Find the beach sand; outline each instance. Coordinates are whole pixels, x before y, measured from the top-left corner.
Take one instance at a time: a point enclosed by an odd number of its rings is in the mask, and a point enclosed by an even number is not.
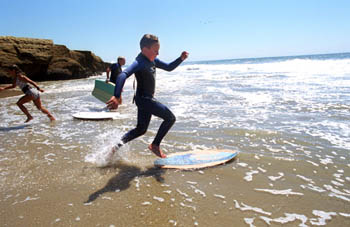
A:
[[[152,155],[145,158],[135,154],[133,162],[119,161],[113,166],[100,168],[81,161],[84,151],[47,153],[44,147],[29,143],[23,146],[31,146],[31,152],[21,152],[25,147],[19,146],[17,151],[2,157],[1,164],[2,172],[7,174],[6,178],[2,178],[1,199],[1,218],[2,226],[217,226],[244,226],[251,218],[256,226],[264,226],[269,223],[273,226],[279,226],[284,222],[289,226],[306,223],[312,219],[316,223],[326,222],[328,214],[332,217],[331,226],[346,226],[349,222],[348,217],[340,215],[350,208],[349,202],[333,199],[327,196],[328,193],[315,193],[307,188],[310,184],[307,179],[298,177],[316,171],[319,177],[313,185],[329,184],[323,180],[331,177],[340,169],[350,169],[345,165],[337,165],[337,168],[317,168],[312,164],[302,163],[305,161],[276,159],[276,158],[242,153],[230,163],[215,167],[191,171],[165,170],[156,168],[151,164],[156,157]],[[319,216],[311,211],[321,209],[332,210],[332,213]],[[306,188],[298,186],[303,184]],[[141,160],[139,165],[136,160]]]
[[[23,94],[21,90],[17,88],[18,89],[12,89],[4,90],[0,92],[0,98],[4,98],[13,96],[17,96]],[[11,84],[1,84],[0,86],[3,87],[9,86]]]

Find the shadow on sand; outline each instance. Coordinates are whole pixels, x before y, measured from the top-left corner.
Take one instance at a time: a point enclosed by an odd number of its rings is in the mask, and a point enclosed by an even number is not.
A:
[[[137,177],[147,177],[151,176],[155,178],[158,182],[163,182],[164,180],[165,179],[161,176],[165,173],[165,170],[157,167],[151,167],[144,171],[141,171],[139,167],[127,165],[123,163],[117,163],[119,164],[114,167],[119,170],[118,174],[111,178],[105,186],[101,189],[95,192],[89,196],[88,200],[83,203],[88,203],[92,202],[98,198],[98,197],[107,192],[111,192],[122,191],[128,189],[130,186],[130,182]]]
[[[90,195],[88,200],[83,203],[89,203],[95,200],[101,195],[107,192],[113,192],[127,190],[130,186],[130,182],[137,177],[148,177],[152,176],[159,182],[164,182],[164,178],[162,176],[166,170],[158,167],[153,167],[146,169],[148,170],[143,171],[138,167],[125,164],[120,162],[113,167],[120,170],[118,174],[111,178],[105,186],[101,189],[97,191]],[[215,168],[219,168],[233,162],[238,158],[236,156],[232,159],[225,163],[216,166],[206,167],[201,169]],[[193,172],[199,169],[182,169],[182,171],[189,172]]]
[[[1,131],[5,132],[8,132],[16,130],[20,130],[28,127],[32,125],[30,124],[25,124],[21,125],[8,127],[0,127],[0,133]]]

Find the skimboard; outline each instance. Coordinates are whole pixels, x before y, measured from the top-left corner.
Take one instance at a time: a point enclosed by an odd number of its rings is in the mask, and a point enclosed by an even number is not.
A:
[[[72,115],[72,116],[77,119],[86,120],[107,120],[112,119],[118,115],[118,113],[112,112],[79,112]]]
[[[231,160],[237,156],[238,152],[230,150],[197,150],[193,151],[184,152],[169,154],[166,158],[162,158],[155,160],[154,165],[163,168],[189,169],[193,169],[204,168],[222,164],[227,162]]]
[[[107,84],[105,81],[101,80],[95,80],[95,83],[94,88],[91,94],[99,100],[105,103],[114,95],[114,90],[115,86],[114,84],[109,82]]]

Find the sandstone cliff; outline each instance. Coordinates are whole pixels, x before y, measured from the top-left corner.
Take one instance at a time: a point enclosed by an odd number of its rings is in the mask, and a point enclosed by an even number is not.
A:
[[[69,50],[66,46],[54,44],[52,40],[44,39],[24,38],[20,38],[8,36],[0,36],[0,83],[10,83],[12,80],[9,76],[4,67],[14,64],[16,64],[26,73],[28,77],[36,81],[55,80],[70,79],[83,78],[98,74],[104,71],[109,64],[102,61],[102,59],[89,51]]]

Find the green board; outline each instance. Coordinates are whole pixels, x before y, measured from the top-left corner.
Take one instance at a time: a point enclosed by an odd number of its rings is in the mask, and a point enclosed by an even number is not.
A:
[[[114,94],[115,85],[112,83],[106,83],[105,81],[101,80],[95,80],[95,85],[93,91],[92,90],[92,95],[101,101],[105,103],[111,98]]]

